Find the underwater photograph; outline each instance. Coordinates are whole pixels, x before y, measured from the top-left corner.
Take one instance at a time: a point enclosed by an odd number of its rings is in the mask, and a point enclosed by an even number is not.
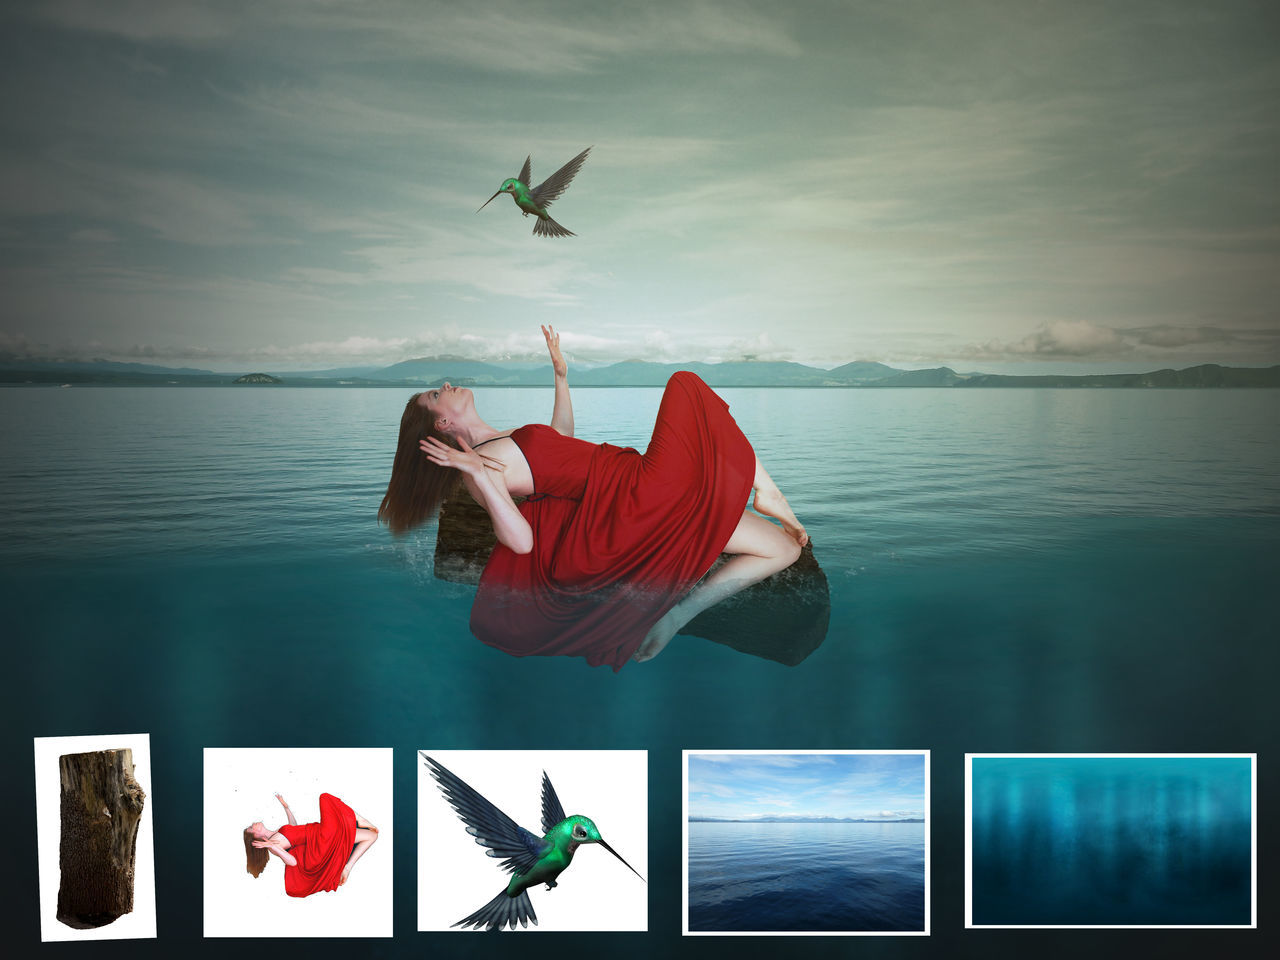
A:
[[[1249,756],[1113,756],[970,757],[970,868],[971,926],[1249,926],[1255,924],[1254,758]]]

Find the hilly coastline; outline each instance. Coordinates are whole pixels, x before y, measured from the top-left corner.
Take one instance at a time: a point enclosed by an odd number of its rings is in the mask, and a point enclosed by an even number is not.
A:
[[[694,823],[855,823],[922,823],[926,821],[922,818],[901,817],[897,818],[859,818],[816,816],[770,816],[743,818],[730,818],[690,816],[687,822]]]
[[[1280,388],[1280,365],[1260,368],[1203,364],[1179,370],[1165,369],[1134,373],[1070,375],[1006,375],[957,372],[947,367],[903,371],[877,362],[852,362],[828,370],[788,361],[751,361],[666,363],[633,360],[593,367],[575,367],[571,381],[574,387],[661,387],[676,370],[692,370],[713,387],[905,388],[1074,388],[1099,389]],[[480,387],[548,386],[552,380],[550,365],[525,362],[488,362],[455,357],[430,357],[403,361],[386,367],[356,367],[315,371],[248,371],[232,373],[108,361],[0,360],[0,385],[240,386],[246,388],[387,386],[417,388],[449,380],[453,384]]]

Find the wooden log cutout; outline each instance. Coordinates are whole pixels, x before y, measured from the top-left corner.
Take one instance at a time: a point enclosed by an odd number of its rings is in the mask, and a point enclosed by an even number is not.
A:
[[[59,765],[61,783],[60,806],[61,829],[59,859],[61,875],[56,919],[72,928],[85,929],[103,926],[132,911],[136,838],[146,795],[133,777],[134,768],[131,749],[117,749],[60,756]]]
[[[804,660],[825,640],[830,618],[829,584],[815,557],[811,540],[794,565],[748,588],[695,617],[679,632],[714,641],[742,652],[794,666]],[[491,522],[483,509],[463,489],[441,504],[433,569],[437,578],[458,583],[476,585],[496,541]],[[729,555],[723,553],[716,564],[724,562]]]

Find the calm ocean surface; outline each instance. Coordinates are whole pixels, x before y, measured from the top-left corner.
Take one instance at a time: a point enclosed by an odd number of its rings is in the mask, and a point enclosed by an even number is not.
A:
[[[200,800],[202,746],[390,746],[397,749],[397,833],[412,838],[416,748],[640,748],[650,750],[650,927],[679,939],[681,749],[932,749],[934,939],[963,916],[963,754],[967,751],[1266,751],[1277,744],[1273,689],[1277,668],[1274,592],[1280,546],[1280,390],[722,390],[734,414],[808,529],[831,587],[831,624],[825,645],[792,669],[704,641],[679,638],[658,659],[613,674],[577,661],[508,657],[473,640],[466,626],[473,590],[432,577],[433,526],[396,542],[374,521],[389,469],[405,389],[0,388],[0,597],[15,659],[6,726],[15,757],[30,756],[30,737],[107,732],[152,733],[156,832],[189,830]],[[659,389],[576,389],[574,396],[579,436],[644,447],[660,397]],[[478,407],[495,426],[550,416],[551,389],[478,390]],[[397,850],[396,933],[413,934],[414,863]],[[162,902],[162,928],[199,938],[199,903]],[[182,884],[187,868],[173,846],[158,846],[159,887]],[[1259,796],[1280,796],[1280,783],[1263,763]],[[29,816],[30,804],[16,795],[8,815]],[[608,948],[648,956],[652,943]]]
[[[925,823],[837,824],[799,823],[721,823],[691,822],[689,826],[688,913],[689,931],[788,931],[792,932],[923,931],[925,924]]]

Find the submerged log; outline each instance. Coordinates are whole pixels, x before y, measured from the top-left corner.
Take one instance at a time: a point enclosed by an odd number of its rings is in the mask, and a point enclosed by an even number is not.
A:
[[[133,777],[134,767],[130,748],[60,756],[59,765],[61,784],[60,807],[61,832],[59,858],[61,876],[56,917],[60,922],[78,929],[101,927],[132,911],[136,838],[146,795]]]
[[[746,589],[695,617],[680,633],[708,639],[743,652],[792,666],[801,662],[825,640],[830,616],[829,584],[815,557],[811,541],[792,566]],[[487,513],[463,490],[441,504],[434,561],[435,577],[451,582],[476,585],[496,541]],[[729,555],[723,553],[717,564],[725,561]]]

